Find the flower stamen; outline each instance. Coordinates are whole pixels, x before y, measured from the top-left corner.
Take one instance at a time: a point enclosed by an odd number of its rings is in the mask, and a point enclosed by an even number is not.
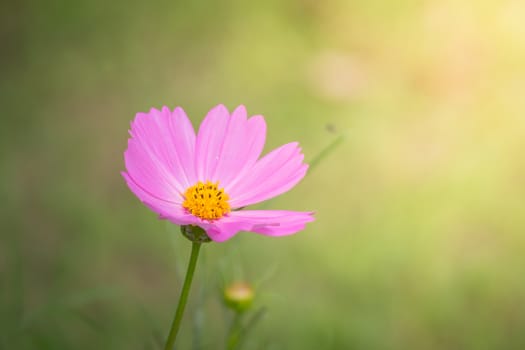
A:
[[[205,220],[214,220],[220,218],[231,211],[229,203],[228,204],[229,196],[225,193],[223,188],[219,188],[218,183],[219,182],[213,183],[207,180],[206,183],[199,181],[195,185],[188,188],[184,194],[184,203],[181,205],[193,215]]]

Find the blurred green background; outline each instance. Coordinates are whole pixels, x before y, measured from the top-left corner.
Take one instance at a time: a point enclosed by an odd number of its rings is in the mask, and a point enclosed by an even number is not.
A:
[[[180,272],[184,270],[190,246],[174,226],[159,220],[131,194],[121,177],[129,123],[136,113],[154,107],[182,105],[196,126],[212,106],[222,102],[231,109],[245,103],[250,114],[264,114],[268,124],[267,151],[289,141],[300,141],[308,161],[343,134],[345,140],[324,158],[295,189],[267,204],[276,209],[316,210],[316,221],[296,235],[276,240],[245,232],[227,243],[204,246],[178,348],[222,349],[230,316],[221,303],[221,285],[241,278],[258,286],[256,307],[265,306],[267,311],[243,345],[248,349],[525,349],[525,1],[415,0],[396,1],[376,0],[161,1],[157,3],[113,1],[3,1],[0,6],[0,104],[2,111],[0,134],[1,239],[0,244],[0,349],[158,349],[166,336],[180,290]]]

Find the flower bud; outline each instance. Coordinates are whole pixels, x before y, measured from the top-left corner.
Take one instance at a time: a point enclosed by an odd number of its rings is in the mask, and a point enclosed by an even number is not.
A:
[[[186,238],[193,242],[202,243],[210,242],[211,240],[207,234],[203,229],[198,226],[190,225],[182,225],[184,226],[180,226],[181,232]]]
[[[243,282],[236,282],[226,287],[224,291],[224,300],[227,306],[237,312],[242,312],[247,310],[251,307],[254,297],[254,291],[252,287],[248,284]]]

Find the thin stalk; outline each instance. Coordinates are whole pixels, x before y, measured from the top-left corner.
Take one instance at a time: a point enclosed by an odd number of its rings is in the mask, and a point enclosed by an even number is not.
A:
[[[241,313],[237,312],[236,312],[232,321],[232,322],[227,340],[226,349],[228,350],[232,350],[237,349],[238,346],[240,342],[240,337],[242,332]]]
[[[172,324],[170,332],[165,346],[165,350],[173,350],[174,345],[184,312],[195,269],[198,257],[201,244],[200,242],[192,242],[192,248],[190,258],[188,265],[184,282],[179,301]]]
[[[333,151],[341,144],[345,137],[345,134],[341,134],[336,138],[327,146],[314,156],[310,162],[309,167],[309,173],[311,173],[314,168],[318,166],[319,163]]]
[[[247,323],[243,326],[241,322],[241,313],[236,313],[235,317],[232,323],[232,327],[230,329],[230,333],[228,337],[227,344],[227,350],[237,350],[241,348],[241,344],[246,338],[247,333],[259,322],[266,312],[266,308],[262,307],[251,318]]]

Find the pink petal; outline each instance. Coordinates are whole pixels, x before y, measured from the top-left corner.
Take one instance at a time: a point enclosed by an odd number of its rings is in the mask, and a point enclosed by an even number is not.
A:
[[[128,139],[128,147],[124,154],[126,169],[129,175],[137,185],[156,197],[168,201],[182,203],[182,199],[181,192],[182,186],[178,180],[174,177],[163,162],[154,157],[139,143],[134,139]]]
[[[198,178],[202,181],[219,181],[220,185],[228,191],[231,183],[244,176],[256,162],[264,146],[266,131],[266,125],[262,116],[257,116],[247,119],[247,114],[244,106],[239,106],[230,117],[227,110],[223,105],[219,105],[210,111],[200,126],[196,146],[196,163]]]
[[[264,210],[260,211],[235,211],[224,217],[214,222],[210,223],[198,224],[205,229],[212,240],[221,242],[229,239],[240,231],[248,231],[262,234],[270,236],[280,236],[292,234],[304,229],[305,224],[314,220],[312,212],[300,212],[276,210],[277,211],[269,211]]]
[[[195,133],[189,120],[181,108],[176,108],[172,114],[167,107],[163,107],[162,112],[152,108],[148,114],[138,113],[131,125],[130,133],[132,137],[128,141],[128,148],[125,152],[125,163],[128,174],[139,187],[159,198],[169,201],[181,202],[182,198],[181,194],[189,186],[195,182],[195,177],[193,160],[194,156]]]
[[[176,153],[179,157],[181,167],[185,176],[186,184],[190,186],[197,182],[197,177],[195,172],[194,157],[195,151],[196,135],[192,124],[184,111],[181,107],[176,107],[172,114],[172,118],[169,119],[170,125],[170,129],[174,148],[178,151]]]
[[[256,162],[260,155],[264,146],[266,133],[266,125],[263,116],[255,116],[247,119],[247,114],[244,106],[239,106],[231,115],[220,151],[218,164],[212,177],[218,179],[227,192],[236,180],[244,177],[246,172],[250,170]]]
[[[227,191],[231,199],[230,204],[234,209],[263,201],[281,194],[289,190],[299,182],[304,176],[308,167],[303,161],[304,157],[297,143],[293,142],[282,146],[272,151],[257,162],[249,171],[249,176],[245,176],[240,182]]]
[[[197,221],[195,217],[186,213],[179,203],[166,200],[158,197],[139,186],[128,173],[122,172],[122,175],[131,191],[150,209],[158,214],[162,219],[168,219],[172,222],[178,225],[183,225],[192,224]]]
[[[215,169],[220,158],[221,150],[229,120],[229,113],[224,105],[219,105],[209,111],[201,124],[197,136],[195,154],[195,168],[198,180],[203,181],[210,181],[214,182],[220,180],[211,176],[215,174]]]

